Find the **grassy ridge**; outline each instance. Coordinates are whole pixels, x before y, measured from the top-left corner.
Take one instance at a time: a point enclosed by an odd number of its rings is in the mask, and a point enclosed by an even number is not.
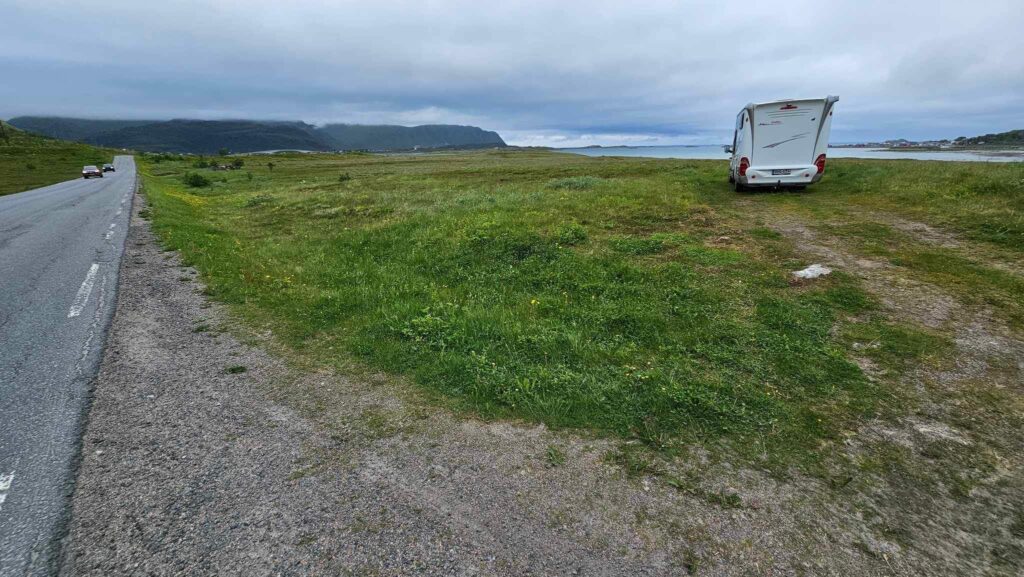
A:
[[[6,141],[0,136],[0,195],[15,193],[81,177],[81,170],[84,165],[94,164],[98,166],[106,162],[111,162],[116,152],[83,144],[62,141],[20,131],[4,123],[3,129],[8,137]]]
[[[941,347],[941,338],[886,320],[855,278],[839,273],[810,284],[791,284],[788,272],[806,264],[787,241],[758,221],[759,206],[835,217],[837,207],[900,210],[948,222],[1000,250],[1021,251],[1020,168],[845,160],[831,163],[829,177],[810,194],[738,196],[727,189],[723,162],[594,158],[539,152],[507,152],[420,156],[278,155],[216,179],[210,187],[187,188],[180,177],[192,169],[184,160],[142,164],[156,227],[163,240],[201,270],[212,294],[258,325],[270,327],[287,346],[323,365],[346,366],[352,360],[409,377],[453,405],[487,416],[517,416],[557,426],[585,427],[638,438],[660,447],[685,439],[735,440],[741,450],[769,450],[788,459],[805,460],[819,447],[870,415],[900,409],[908,402],[901,390],[868,379],[850,359],[853,335],[878,343],[878,362],[897,370]]]

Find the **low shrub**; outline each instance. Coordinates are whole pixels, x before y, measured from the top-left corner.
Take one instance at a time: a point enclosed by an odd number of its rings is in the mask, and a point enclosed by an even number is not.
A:
[[[249,199],[245,204],[246,207],[255,207],[274,202],[274,197],[270,195],[266,194],[260,194]]]
[[[207,187],[212,184],[210,180],[201,174],[191,172],[187,172],[182,178],[183,183],[187,186],[193,188],[198,188]]]
[[[592,188],[605,180],[600,178],[591,176],[574,176],[549,180],[546,186],[552,189],[558,189],[581,190]]]
[[[588,240],[588,234],[585,228],[581,225],[577,223],[569,223],[560,226],[556,231],[556,241],[560,244],[570,246],[581,244]]]

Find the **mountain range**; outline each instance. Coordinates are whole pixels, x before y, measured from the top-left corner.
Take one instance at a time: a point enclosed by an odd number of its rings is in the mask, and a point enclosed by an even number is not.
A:
[[[225,148],[234,153],[257,152],[271,150],[303,150],[307,151],[354,150],[388,151],[427,149],[504,147],[505,143],[497,133],[472,126],[450,125],[427,125],[410,127],[393,125],[330,124],[320,127],[298,121],[204,120],[179,119],[163,121],[137,120],[104,120],[56,117],[22,116],[8,120],[8,124],[23,130],[66,140],[78,141],[100,146],[155,152],[176,152],[211,154]]]

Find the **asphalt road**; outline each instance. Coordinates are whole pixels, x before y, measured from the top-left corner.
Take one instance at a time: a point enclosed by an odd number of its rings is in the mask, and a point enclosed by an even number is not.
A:
[[[67,518],[90,384],[96,375],[107,328],[113,315],[117,280],[136,178],[134,160],[129,155],[115,158],[116,172],[99,179],[79,179],[0,198],[0,577],[52,574]]]

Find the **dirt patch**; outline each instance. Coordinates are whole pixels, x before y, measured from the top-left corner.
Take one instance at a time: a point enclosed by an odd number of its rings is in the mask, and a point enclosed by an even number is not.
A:
[[[956,314],[963,313],[962,308],[956,300],[933,285],[898,276],[894,274],[888,274],[881,278],[873,278],[885,288],[875,288],[874,292],[879,296],[884,306],[895,315],[905,321],[932,329],[942,328]],[[871,275],[860,275],[867,278]]]
[[[943,331],[953,338],[957,352],[949,366],[918,374],[918,380],[931,380],[948,384],[985,377],[993,367],[1010,368],[993,376],[992,384],[1020,389],[1020,375],[1024,374],[1024,339],[987,308],[969,307],[936,285],[910,278],[908,272],[899,267],[861,257],[840,238],[817,233],[806,224],[788,215],[773,220],[772,227],[794,242],[796,250],[825,259],[825,263],[857,276],[864,281],[864,287],[877,297],[891,316],[905,323]],[[900,221],[919,229],[933,230],[937,235],[943,234],[920,223]]]
[[[939,363],[922,365],[896,382],[885,383],[886,374],[868,359],[855,359],[868,376],[911,395],[917,407],[914,415],[870,421],[845,438],[846,453],[861,475],[850,484],[858,486],[850,501],[875,531],[859,542],[868,551],[889,560],[915,550],[955,574],[1016,574],[1024,560],[1024,545],[1007,521],[1024,515],[1024,437],[1020,432],[1024,368],[1024,340],[989,309],[966,305],[940,287],[911,278],[905,269],[863,258],[842,238],[819,233],[792,215],[777,215],[771,226],[791,240],[797,250],[862,279],[865,289],[877,296],[893,320],[949,336],[955,350]],[[924,242],[958,250],[964,246],[956,238],[923,224],[889,218],[884,221]]]
[[[813,230],[806,224],[791,217],[773,219],[771,227],[793,241],[798,251],[823,259],[825,265],[835,267],[857,276],[866,281],[867,288],[880,298],[881,302],[892,315],[904,321],[934,329],[943,327],[954,314],[962,314],[961,307],[952,297],[933,285],[908,278],[900,269],[886,262],[868,258],[845,249],[841,238],[821,234]]]
[[[898,218],[890,215],[883,216],[873,213],[872,217],[875,221],[884,223],[911,236],[916,240],[923,243],[946,248],[960,248],[964,244],[952,233],[935,228],[925,223]]]
[[[922,222],[900,218],[890,214],[873,212],[869,213],[858,213],[859,217],[870,221],[887,225],[906,234],[917,242],[936,247],[954,250],[966,256],[978,259],[981,264],[1020,276],[1024,276],[1024,267],[1015,254],[997,250],[993,247],[963,239],[953,232],[932,226]]]

